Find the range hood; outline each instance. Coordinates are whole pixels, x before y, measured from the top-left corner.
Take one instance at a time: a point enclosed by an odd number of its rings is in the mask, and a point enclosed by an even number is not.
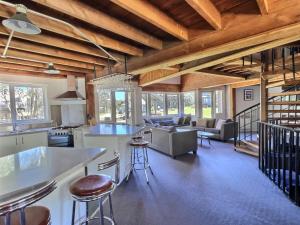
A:
[[[56,100],[67,101],[81,100],[85,100],[85,98],[77,91],[76,78],[74,75],[67,75],[67,92],[64,92],[64,93],[57,96],[56,99]]]

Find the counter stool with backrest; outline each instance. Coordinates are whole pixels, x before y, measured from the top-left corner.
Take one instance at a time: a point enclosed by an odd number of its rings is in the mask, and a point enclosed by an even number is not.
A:
[[[43,206],[29,206],[45,197],[51,193],[56,187],[55,181],[51,182],[46,182],[42,184],[35,190],[22,197],[15,199],[11,201],[8,201],[2,205],[0,205],[0,225],[51,225],[50,213],[49,209]]]
[[[87,204],[92,201],[99,201],[100,216],[91,218],[85,218],[85,220],[82,224],[89,222],[89,221],[98,219],[101,225],[104,225],[104,219],[108,220],[111,224],[115,224],[114,216],[113,212],[112,203],[111,193],[115,188],[119,181],[119,177],[120,157],[118,153],[115,153],[115,158],[110,161],[98,164],[98,172],[103,170],[114,166],[115,168],[114,181],[110,176],[104,175],[89,175],[81,178],[73,182],[69,188],[73,198],[72,225],[76,224],[75,223],[75,216],[76,202],[84,202]],[[103,201],[105,197],[108,197],[110,210],[110,217],[104,216],[103,207]]]
[[[126,181],[128,181],[131,173],[134,171],[132,170],[144,170],[144,171],[148,185],[149,183],[149,181],[147,173],[147,169],[149,168],[152,175],[153,175],[153,172],[151,167],[149,163],[148,152],[147,153],[149,142],[146,141],[142,139],[136,139],[138,140],[132,139],[134,140],[130,143],[131,149],[131,167],[126,179]],[[142,163],[143,167],[144,168],[136,168],[136,165],[141,165]],[[142,151],[142,155],[140,156],[138,153],[139,149],[140,150]],[[139,158],[142,157],[142,162],[139,161]]]

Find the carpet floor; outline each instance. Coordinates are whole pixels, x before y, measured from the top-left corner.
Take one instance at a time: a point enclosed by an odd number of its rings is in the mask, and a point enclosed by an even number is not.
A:
[[[179,157],[175,160],[149,148],[149,159],[154,172],[154,176],[148,173],[150,184],[147,185],[143,171],[136,171],[127,183],[123,182],[113,194],[113,204],[117,225],[124,225],[275,225],[300,225],[300,208],[296,206],[264,175],[259,171],[257,159],[234,151],[232,144],[213,141],[210,149],[205,142],[205,146],[199,147],[197,155],[188,154]]]

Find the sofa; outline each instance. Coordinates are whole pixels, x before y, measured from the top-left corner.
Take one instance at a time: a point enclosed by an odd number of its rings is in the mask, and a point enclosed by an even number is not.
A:
[[[178,127],[183,126],[189,126],[191,122],[191,116],[189,115],[185,115],[187,116],[175,117],[160,117],[148,118],[144,118],[145,125],[150,126],[174,126]]]
[[[234,138],[234,134],[236,137],[238,132],[234,133],[235,128],[237,132],[238,127],[238,123],[233,121],[230,119],[225,120],[223,119],[216,119],[212,118],[214,119],[199,119],[196,121],[192,121],[192,126],[198,130],[201,131],[209,132],[214,134],[211,138],[218,140],[225,141]]]
[[[151,140],[151,135],[146,135],[144,138],[150,142],[150,146],[151,148],[175,158],[180,155],[190,152],[196,154],[198,145],[197,144],[197,132],[196,130],[177,128],[173,126],[168,127],[155,127],[151,128],[152,130],[152,143]]]

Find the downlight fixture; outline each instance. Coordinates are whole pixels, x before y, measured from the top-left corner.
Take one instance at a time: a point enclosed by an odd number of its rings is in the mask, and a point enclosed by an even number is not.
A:
[[[49,62],[48,67],[44,72],[48,74],[58,74],[61,72],[55,68],[53,64],[54,63],[50,63]]]

